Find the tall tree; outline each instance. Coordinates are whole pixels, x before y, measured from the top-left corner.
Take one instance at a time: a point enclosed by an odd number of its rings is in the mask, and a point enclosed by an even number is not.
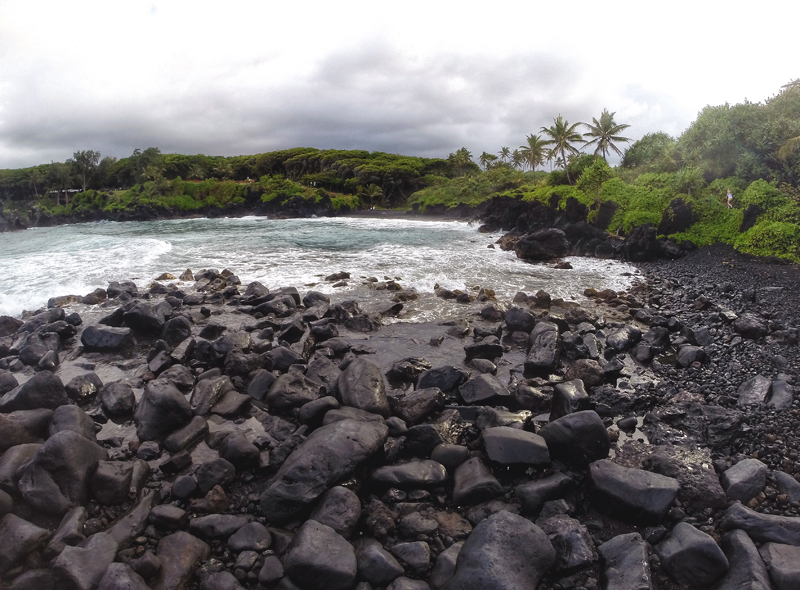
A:
[[[614,151],[617,155],[622,156],[622,152],[614,142],[626,143],[631,140],[618,134],[623,131],[631,125],[625,124],[617,124],[614,120],[615,113],[609,113],[607,109],[604,109],[599,120],[593,117],[593,124],[583,123],[589,130],[585,135],[594,139],[585,142],[585,146],[596,145],[595,154],[600,153],[605,160],[610,150]]]
[[[101,155],[100,152],[91,150],[84,150],[82,151],[76,151],[73,155],[71,162],[74,173],[81,183],[83,192],[87,190],[87,185],[97,170]]]
[[[497,159],[497,156],[484,151],[479,158],[480,163],[484,170],[488,170]]]
[[[38,186],[43,182],[44,177],[42,173],[38,167],[34,167],[29,170],[28,176],[28,180],[34,190],[35,194],[38,199],[39,196],[38,190]]]
[[[511,153],[510,148],[503,146],[499,152],[498,151],[498,155],[503,162],[507,162],[510,157]]]
[[[533,180],[535,184],[535,174],[536,168],[544,163],[547,153],[546,143],[539,135],[529,134],[526,139],[527,141],[525,145],[520,146],[520,151],[526,164],[533,172]]]
[[[542,126],[541,131],[551,139],[544,142],[545,145],[552,145],[552,149],[554,153],[560,156],[559,161],[566,173],[568,182],[571,184],[568,168],[568,155],[579,154],[579,150],[572,144],[583,141],[583,135],[575,130],[582,123],[576,123],[571,125],[560,115],[554,119],[554,124],[548,128]]]
[[[514,168],[522,168],[525,162],[524,157],[522,153],[518,148],[512,151],[511,162]]]

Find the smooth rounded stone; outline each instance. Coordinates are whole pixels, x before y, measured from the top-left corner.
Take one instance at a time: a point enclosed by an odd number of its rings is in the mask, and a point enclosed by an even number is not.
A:
[[[579,379],[570,380],[559,383],[554,387],[552,401],[550,417],[551,422],[563,416],[576,412],[590,409],[591,401],[585,389],[583,381]]]
[[[642,334],[640,330],[633,325],[627,325],[611,333],[606,339],[606,345],[615,352],[620,353],[630,349],[641,340]]]
[[[32,460],[36,455],[41,447],[41,444],[31,443],[18,445],[8,448],[0,457],[0,488],[6,492],[16,494],[18,490],[17,485],[18,480],[17,471],[22,465]]]
[[[417,575],[424,575],[428,570],[430,563],[431,554],[429,544],[423,541],[415,541],[413,542],[399,543],[389,548],[389,551],[398,559],[409,566]]]
[[[437,388],[429,388],[427,389],[419,389],[398,395],[390,396],[388,399],[392,414],[401,418],[409,425],[416,424],[429,414],[443,408],[445,403],[445,397],[443,392]]]
[[[584,468],[594,461],[607,458],[610,448],[610,443],[606,428],[598,414],[592,410],[585,410],[566,415],[545,425],[539,433],[546,441],[552,459],[562,461],[568,465],[578,468]]]
[[[460,396],[467,405],[474,405],[503,402],[511,397],[510,392],[494,375],[484,373],[471,378],[458,388]]]
[[[128,565],[123,563],[111,563],[108,567],[99,584],[96,590],[149,590],[149,587],[141,576]]]
[[[59,555],[66,546],[73,546],[78,544],[85,540],[84,529],[84,525],[88,518],[88,512],[86,508],[82,506],[78,506],[65,514],[60,523],[58,528],[45,549],[44,553],[45,559],[52,559]]]
[[[233,464],[223,458],[219,458],[202,463],[196,470],[194,474],[198,489],[201,495],[205,496],[212,488],[218,485],[223,487],[235,479],[236,470]]]
[[[68,396],[73,400],[77,402],[84,402],[93,399],[103,386],[102,380],[93,371],[77,376],[70,380],[65,386],[65,390]]]
[[[271,372],[261,368],[256,373],[249,383],[247,390],[247,394],[257,401],[263,401],[268,392],[276,380],[276,378]]]
[[[477,359],[483,359],[491,362],[498,359],[503,356],[504,349],[497,336],[489,335],[475,342],[470,343],[464,346],[464,350],[467,362]]]
[[[30,506],[47,514],[62,515],[77,505],[86,503],[89,496],[89,482],[98,462],[107,459],[108,454],[105,449],[72,431],[62,431],[53,435],[42,445],[33,461],[23,468],[23,472],[19,482],[19,489],[23,497]]]
[[[308,520],[296,533],[285,555],[283,564],[286,574],[296,583],[306,590],[342,590],[350,588],[355,581],[357,570],[357,562],[354,549],[346,539],[337,533],[332,528],[313,520]]]
[[[257,463],[259,459],[260,453],[259,449],[251,442],[246,437],[241,431],[237,430],[232,432],[222,440],[218,450],[220,457],[228,461],[235,466],[244,467]]]
[[[505,426],[484,429],[481,434],[488,456],[492,461],[503,464],[529,464],[536,465],[550,463],[550,457],[546,441],[537,434]]]
[[[283,578],[285,574],[281,560],[275,555],[268,555],[264,560],[263,565],[258,574],[258,580],[260,584],[268,587],[272,584]]]
[[[45,433],[39,428],[30,428],[34,425],[21,414],[24,412],[34,412],[34,410],[26,410],[4,414],[0,414],[0,453],[18,445],[37,443],[42,438]],[[52,418],[52,411],[46,410],[49,414]]]
[[[425,581],[412,579],[405,577],[399,577],[386,587],[386,590],[430,590],[430,586]]]
[[[800,546],[800,518],[759,513],[746,507],[739,503],[735,503],[728,508],[720,523],[720,528],[725,531],[740,529],[744,531],[755,541],[760,543],[771,542]]]
[[[352,535],[357,525],[361,515],[361,502],[357,495],[350,489],[340,486],[336,486],[327,491],[311,514],[309,518],[333,528],[339,535],[349,539]]]
[[[767,399],[772,386],[772,380],[761,375],[757,375],[743,382],[738,391],[738,398],[737,405],[742,406],[757,404],[763,404]]]
[[[443,590],[510,590],[520,588],[535,588],[546,572],[555,563],[556,553],[546,535],[540,528],[524,518],[506,511],[500,511],[478,524],[465,542],[459,553],[455,573],[451,579],[443,586]]]
[[[642,468],[649,471],[676,478],[681,486],[678,497],[684,507],[692,507],[695,511],[707,508],[722,508],[727,506],[728,501],[723,490],[717,473],[714,469],[710,450],[691,446],[675,446],[658,448],[641,462]],[[623,447],[635,454],[647,452],[648,445],[634,441],[629,441]]]
[[[44,371],[36,374],[23,384],[7,393],[0,398],[0,412],[8,413],[20,410],[37,410],[43,408],[54,410],[60,406],[66,405],[70,402],[60,378],[51,372]]]
[[[462,445],[444,443],[436,446],[431,453],[431,460],[440,463],[445,466],[449,473],[453,473],[457,467],[469,459],[469,449]]]
[[[320,398],[325,394],[325,387],[298,372],[292,371],[278,377],[264,399],[270,408],[284,410],[302,405]]]
[[[333,409],[338,409],[340,405],[339,401],[335,398],[331,396],[326,396],[306,403],[300,408],[298,414],[298,418],[302,424],[317,424],[321,421],[326,412]]]
[[[386,386],[383,376],[379,367],[370,361],[362,357],[356,357],[345,369],[338,378],[338,388],[339,398],[342,404],[360,409],[386,417],[390,416],[389,402],[386,396]]]
[[[0,570],[0,574],[4,574],[13,568],[30,553],[44,544],[50,536],[50,532],[31,523],[13,514],[6,514],[0,521]]]
[[[268,528],[259,522],[251,522],[241,528],[228,539],[227,544],[229,549],[234,552],[249,551],[263,552],[271,546],[272,542],[272,536]]]
[[[183,365],[174,365],[163,372],[158,376],[161,378],[171,382],[181,391],[186,393],[192,390],[195,383],[194,376],[189,368]]]
[[[140,441],[156,440],[166,436],[190,422],[193,416],[191,406],[182,393],[169,381],[158,379],[148,383],[135,411],[134,418],[137,436]]]
[[[505,320],[508,332],[521,331],[529,334],[533,330],[536,323],[535,318],[531,312],[523,308],[516,306],[510,306],[505,315]]]
[[[306,372],[306,376],[313,381],[321,384],[325,387],[326,393],[333,396],[338,395],[338,381],[342,373],[337,364],[321,354],[315,354],[309,363]],[[312,334],[319,332],[314,327]],[[329,325],[330,328],[335,329],[335,326]]]
[[[0,337],[11,336],[15,334],[23,326],[24,322],[14,317],[4,315],[0,317]]]
[[[164,530],[176,530],[185,527],[188,522],[189,516],[187,512],[179,507],[168,504],[162,504],[153,508],[150,513],[149,518],[149,522],[158,528]]]
[[[159,443],[154,441],[146,441],[141,443],[136,455],[138,459],[149,461],[159,458],[162,453],[161,447]]]
[[[357,563],[358,577],[376,586],[384,586],[404,574],[404,569],[390,552],[386,551],[378,541],[372,538],[361,538],[356,543],[355,548]]]
[[[496,375],[497,369],[497,365],[491,361],[487,359],[478,358],[474,358],[469,361],[469,365],[481,373],[485,373],[489,374]]]
[[[126,514],[112,523],[106,530],[120,545],[127,546],[134,538],[142,533],[146,529],[149,515],[155,500],[156,494],[146,492],[141,494],[140,499]]]
[[[185,500],[193,496],[198,489],[197,484],[194,478],[188,475],[181,475],[175,478],[170,490],[171,496],[178,499]]]
[[[155,576],[160,569],[162,564],[160,560],[152,551],[147,550],[139,557],[128,562],[132,569],[144,579],[149,580]]]
[[[227,394],[235,389],[229,377],[225,376],[217,376],[198,380],[193,390],[191,397],[191,409],[195,415],[205,415],[211,412],[213,406],[223,399]]]
[[[0,490],[0,516],[4,516],[12,511],[14,502],[13,503],[13,499],[6,491]]]
[[[244,590],[235,576],[226,570],[221,572],[213,573],[205,577],[200,585],[199,590]]]
[[[48,569],[33,569],[25,572],[15,578],[9,587],[10,590],[57,590],[57,585],[58,581],[53,573]]]
[[[600,556],[607,590],[652,590],[652,576],[650,570],[647,544],[639,533],[634,532],[616,536],[596,548]]]
[[[54,410],[49,428],[49,437],[59,432],[68,430],[76,433],[91,441],[95,441],[95,421],[83,411],[80,407],[72,405],[65,405],[59,407]]]
[[[785,381],[778,379],[773,382],[772,384],[770,396],[767,402],[767,406],[779,410],[787,410],[791,408],[793,400],[793,386]]]
[[[114,561],[119,545],[115,539],[108,533],[101,532],[93,535],[75,547],[69,546],[65,547],[53,564],[52,569],[57,577],[76,590],[91,590],[97,587],[105,574],[107,569]]]
[[[207,516],[192,518],[189,523],[189,533],[205,539],[226,539],[250,522],[250,517],[243,515],[217,514],[212,514]]]
[[[344,420],[350,420],[386,423],[382,416],[361,409],[348,406],[343,406],[337,409],[332,409],[325,413],[322,424],[325,425]]]
[[[556,561],[553,567],[555,571],[567,574],[573,573],[585,568],[597,560],[594,543],[587,528],[578,521],[564,514],[537,520],[537,524],[547,536],[556,552]]]
[[[99,461],[96,469],[91,479],[92,494],[99,503],[105,505],[115,505],[120,504],[128,499],[133,471],[133,463],[114,461]]]
[[[429,581],[430,586],[436,590],[443,588],[445,584],[451,580],[455,572],[458,556],[464,544],[463,540],[462,542],[454,543],[438,555],[430,574]]]
[[[638,469],[623,467],[606,459],[592,463],[589,467],[589,479],[592,496],[598,509],[626,521],[639,522],[647,522],[658,521],[664,517],[675,500],[680,486],[676,479]]]
[[[454,475],[453,501],[458,505],[470,505],[489,500],[503,493],[503,487],[479,457],[472,457],[456,468]]]
[[[535,326],[530,335],[530,342],[531,346],[524,365],[524,369],[526,373],[542,373],[552,371],[556,366],[560,357],[561,349],[561,340],[558,327],[556,323],[545,321],[540,321]]]
[[[393,465],[381,467],[372,472],[372,480],[388,486],[403,488],[431,487],[441,484],[447,480],[447,469],[441,464],[432,460],[425,460],[421,461],[414,461],[399,465]]]
[[[720,482],[729,500],[737,500],[746,503],[764,490],[769,469],[765,464],[757,459],[745,459],[726,470],[720,477]]]
[[[150,581],[150,587],[154,590],[187,590],[189,582],[200,563],[210,555],[210,548],[206,543],[194,536],[182,530],[159,539],[157,553],[162,565],[156,577]]]
[[[121,381],[106,384],[99,392],[99,397],[102,409],[110,417],[124,417],[133,413],[135,406],[135,395],[130,385]]]
[[[177,316],[165,322],[161,334],[161,338],[165,341],[173,348],[191,336],[192,323],[189,319],[183,316]]]
[[[132,330],[128,327],[114,327],[102,325],[89,325],[81,332],[81,342],[87,352],[114,352],[122,350],[130,346],[133,341],[133,335]]]
[[[715,588],[715,590],[737,590],[741,589],[754,590],[772,590],[767,570],[758,550],[747,533],[741,530],[734,530],[723,534],[722,539],[722,547],[730,565],[726,575],[722,579]]]
[[[417,382],[417,390],[431,389],[434,388],[438,389],[445,393],[451,392],[469,379],[469,373],[454,366],[448,365],[429,369],[421,374]]]
[[[200,441],[206,436],[209,430],[208,424],[205,418],[201,416],[194,416],[188,424],[172,433],[164,439],[163,444],[164,449],[172,454],[188,448]]]
[[[774,543],[766,543],[760,547],[759,553],[768,571],[775,590],[795,590],[800,587],[800,547]]]
[[[135,303],[123,313],[123,320],[126,326],[130,327],[135,331],[153,335],[160,335],[165,323],[165,312],[171,313],[171,306],[165,302],[153,305],[140,301]]]
[[[305,364],[305,360],[303,356],[283,346],[277,346],[265,354],[272,364],[272,369],[279,371],[282,373],[286,373],[292,365],[299,364]],[[330,343],[326,343],[328,346]]]
[[[15,388],[19,386],[19,383],[14,375],[10,373],[4,372],[0,374],[0,396],[4,395]]]
[[[321,495],[328,489],[354,471],[358,465],[374,454],[386,441],[388,430],[385,424],[377,422],[363,422],[352,420],[342,420],[317,429],[288,456],[261,497],[261,510],[272,523],[288,520]]]
[[[247,395],[239,393],[235,391],[228,391],[224,397],[211,408],[211,412],[230,419],[236,418],[245,412],[249,407],[252,399]]]
[[[406,423],[401,419],[395,416],[392,416],[385,421],[389,430],[389,436],[396,438],[404,435],[408,430]]]
[[[776,471],[772,473],[778,490],[781,494],[785,494],[788,498],[790,502],[800,502],[800,482],[790,475],[780,471]],[[3,477],[0,475],[0,488],[3,486]],[[2,460],[0,460],[0,474],[2,474],[3,472],[2,467]]]
[[[727,572],[729,566],[727,558],[713,538],[685,522],[680,522],[673,529],[669,538],[658,545],[656,550],[661,560],[662,565],[672,579],[680,584],[695,587],[709,587]]]
[[[418,512],[413,512],[402,517],[398,524],[399,531],[404,537],[414,539],[423,536],[429,537],[435,534],[439,527],[438,522],[435,520],[424,516]]]

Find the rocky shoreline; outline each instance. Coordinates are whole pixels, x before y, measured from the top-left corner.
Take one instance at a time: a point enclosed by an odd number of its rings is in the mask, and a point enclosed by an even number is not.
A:
[[[495,301],[487,288],[471,307],[452,299],[452,317],[437,323],[411,324],[391,321],[415,300],[399,281],[369,281],[385,288],[386,306],[374,313],[313,291],[255,283],[244,286],[228,271],[208,270],[180,277],[194,286],[182,291],[168,275],[146,287],[120,282],[80,298],[63,298],[21,319],[0,317],[0,582],[11,589],[334,589],[383,590],[671,588],[796,588],[800,582],[800,438],[796,426],[800,411],[792,386],[798,367],[799,267],[764,264],[722,246],[691,251],[678,260],[640,263],[648,280],[625,293],[587,291],[581,304],[555,299],[543,292],[517,295],[513,301]]]

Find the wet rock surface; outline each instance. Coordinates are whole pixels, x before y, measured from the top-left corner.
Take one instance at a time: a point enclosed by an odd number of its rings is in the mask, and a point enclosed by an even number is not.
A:
[[[799,270],[742,257],[725,248],[706,248],[673,261],[641,263],[646,280],[625,293],[588,289],[578,302],[561,301],[542,292],[467,308],[453,299],[453,316],[440,323],[412,324],[386,319],[353,303],[279,286],[241,285],[231,272],[210,270],[190,274],[196,285],[185,292],[165,285],[142,290],[131,282],[108,286],[107,295],[78,304],[83,323],[55,306],[0,325],[0,427],[0,547],[0,584],[17,588],[243,588],[250,590],[333,588],[539,588],[543,590],[621,588],[739,587],[790,588],[797,583],[797,550],[800,545],[800,403],[793,398],[798,366]],[[402,318],[387,287],[385,311]],[[521,244],[528,256],[546,242]],[[552,234],[548,244],[561,251],[561,235]]]

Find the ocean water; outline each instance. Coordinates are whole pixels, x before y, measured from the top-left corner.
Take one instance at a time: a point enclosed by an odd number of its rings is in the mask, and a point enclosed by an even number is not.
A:
[[[434,285],[471,292],[480,286],[494,289],[500,301],[509,300],[520,290],[531,294],[543,288],[554,296],[580,301],[586,287],[627,289],[639,274],[635,267],[620,262],[571,257],[572,270],[554,270],[551,264],[532,264],[518,260],[513,253],[487,247],[502,234],[478,234],[477,226],[458,221],[424,221],[407,219],[337,218],[273,220],[263,217],[175,220],[151,222],[103,222],[34,229],[0,235],[0,315],[16,315],[45,306],[50,297],[69,294],[84,295],[113,281],[133,280],[142,290],[164,271],[177,276],[186,269],[230,269],[245,284],[258,280],[271,289],[294,285],[302,292],[311,289],[360,300],[368,307],[388,300],[388,293],[371,291],[364,283],[366,277],[399,279],[404,288],[417,288],[421,300],[410,305],[405,319],[416,321],[441,317],[453,304],[433,297]],[[339,270],[352,273],[347,287],[335,288],[322,278]]]

